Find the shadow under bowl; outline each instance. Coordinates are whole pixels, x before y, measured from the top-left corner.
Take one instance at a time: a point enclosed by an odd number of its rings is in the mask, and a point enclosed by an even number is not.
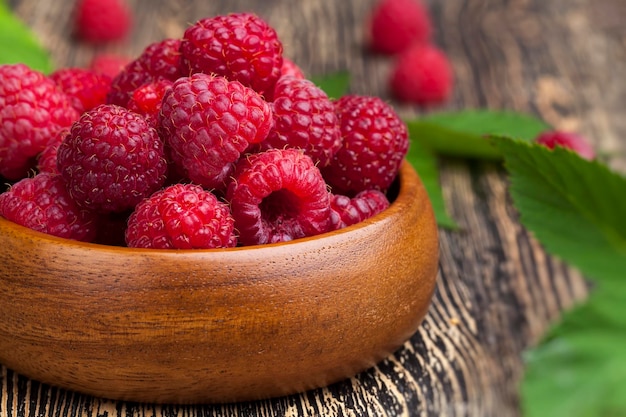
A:
[[[426,313],[433,295],[438,266],[438,236],[432,208],[418,174],[404,161],[397,182],[397,195],[387,210],[359,224],[330,233],[285,243],[215,250],[154,250],[125,248],[77,242],[36,232],[0,218],[0,363],[29,378],[63,388],[110,399],[160,403],[214,403],[253,400],[295,393],[331,384],[369,368],[401,346],[417,330]]]

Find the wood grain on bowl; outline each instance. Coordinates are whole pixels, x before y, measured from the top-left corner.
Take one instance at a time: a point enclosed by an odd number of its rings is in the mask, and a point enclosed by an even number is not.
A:
[[[375,364],[399,346],[416,331],[427,310],[434,288],[438,264],[438,232],[427,195],[415,171],[406,162],[401,169],[398,196],[386,211],[358,225],[324,235],[281,244],[217,250],[142,250],[81,243],[43,235],[0,218],[0,362],[13,370],[39,381],[106,398],[165,403],[202,403],[238,401],[277,396],[322,386],[348,377]]]

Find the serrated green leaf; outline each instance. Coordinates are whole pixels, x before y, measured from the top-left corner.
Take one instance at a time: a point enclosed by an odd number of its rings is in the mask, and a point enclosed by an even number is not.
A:
[[[406,158],[412,165],[418,173],[425,187],[432,205],[438,225],[448,229],[458,229],[457,223],[448,215],[443,197],[439,180],[439,174],[436,155],[422,145],[417,141],[411,140],[408,153]]]
[[[310,80],[327,94],[330,99],[337,99],[347,93],[350,83],[350,76],[348,72],[337,72],[330,74],[310,77]]]
[[[0,64],[8,64],[23,63],[33,69],[38,70],[47,74],[51,72],[53,67],[49,54],[40,44],[37,38],[24,23],[13,14],[3,2],[0,2]]]
[[[508,111],[482,110],[464,110],[466,111],[438,113],[406,121],[418,141],[439,155],[490,160],[501,160],[502,152],[487,139],[490,135],[504,135],[509,137],[531,141],[541,132],[546,130],[550,127],[542,121],[529,115]]]
[[[510,174],[510,191],[515,205],[519,212],[522,224],[531,231],[548,251],[574,266],[590,277],[597,279],[599,286],[622,286],[626,277],[626,192],[626,179],[597,161],[588,161],[564,148],[549,149],[543,146],[500,137],[495,139],[495,143],[504,155],[506,167]]]

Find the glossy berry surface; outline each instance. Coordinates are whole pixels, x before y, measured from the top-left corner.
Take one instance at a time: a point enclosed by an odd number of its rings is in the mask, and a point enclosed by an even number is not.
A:
[[[215,195],[194,184],[174,184],[153,194],[148,198],[139,203],[128,219],[128,227],[125,234],[126,244],[130,247],[164,249],[203,249],[233,247],[237,242],[234,230],[234,222],[227,204],[218,200]]]
[[[76,67],[68,67],[59,69],[50,74],[50,77],[65,94],[69,96],[75,109],[80,113],[92,109],[100,104],[104,104],[111,84],[111,79],[108,75],[88,69]]]
[[[331,229],[336,230],[344,228],[351,225],[359,223],[385,210],[390,204],[385,194],[377,190],[366,190],[359,193],[352,198],[342,195],[331,195]]]
[[[319,234],[328,231],[330,226],[330,196],[320,172],[311,159],[299,150],[293,149],[273,149],[254,154],[242,159],[238,165],[235,175],[227,190],[227,196],[239,235],[239,240],[242,245],[253,245],[286,241]]]

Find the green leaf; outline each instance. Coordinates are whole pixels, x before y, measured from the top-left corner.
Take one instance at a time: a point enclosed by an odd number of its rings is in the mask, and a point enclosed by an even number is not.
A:
[[[409,127],[414,135],[415,139],[439,155],[490,160],[499,160],[503,157],[501,151],[486,138],[492,135],[501,135],[531,141],[541,132],[546,130],[550,127],[542,121],[529,115],[508,111],[480,110],[465,110],[467,111],[437,113],[407,121]]]
[[[597,279],[599,287],[612,288],[625,288],[626,266],[626,179],[597,161],[588,161],[564,148],[549,149],[543,146],[500,137],[494,140],[505,159],[505,165],[510,174],[510,191],[515,205],[519,212],[522,224],[531,231],[548,251],[574,266],[590,277]]]
[[[33,69],[38,70],[47,74],[53,70],[53,66],[48,53],[40,44],[37,38],[23,22],[17,18],[3,2],[0,2],[0,64],[8,64],[23,63]]]
[[[339,72],[320,76],[314,76],[310,77],[310,80],[327,94],[330,99],[337,99],[347,93],[350,83],[350,76],[348,72]]]
[[[435,215],[438,226],[450,229],[458,229],[456,222],[448,215],[441,189],[439,179],[439,174],[436,155],[424,147],[420,142],[411,140],[408,153],[406,158],[412,165],[418,173],[429,196]]]

